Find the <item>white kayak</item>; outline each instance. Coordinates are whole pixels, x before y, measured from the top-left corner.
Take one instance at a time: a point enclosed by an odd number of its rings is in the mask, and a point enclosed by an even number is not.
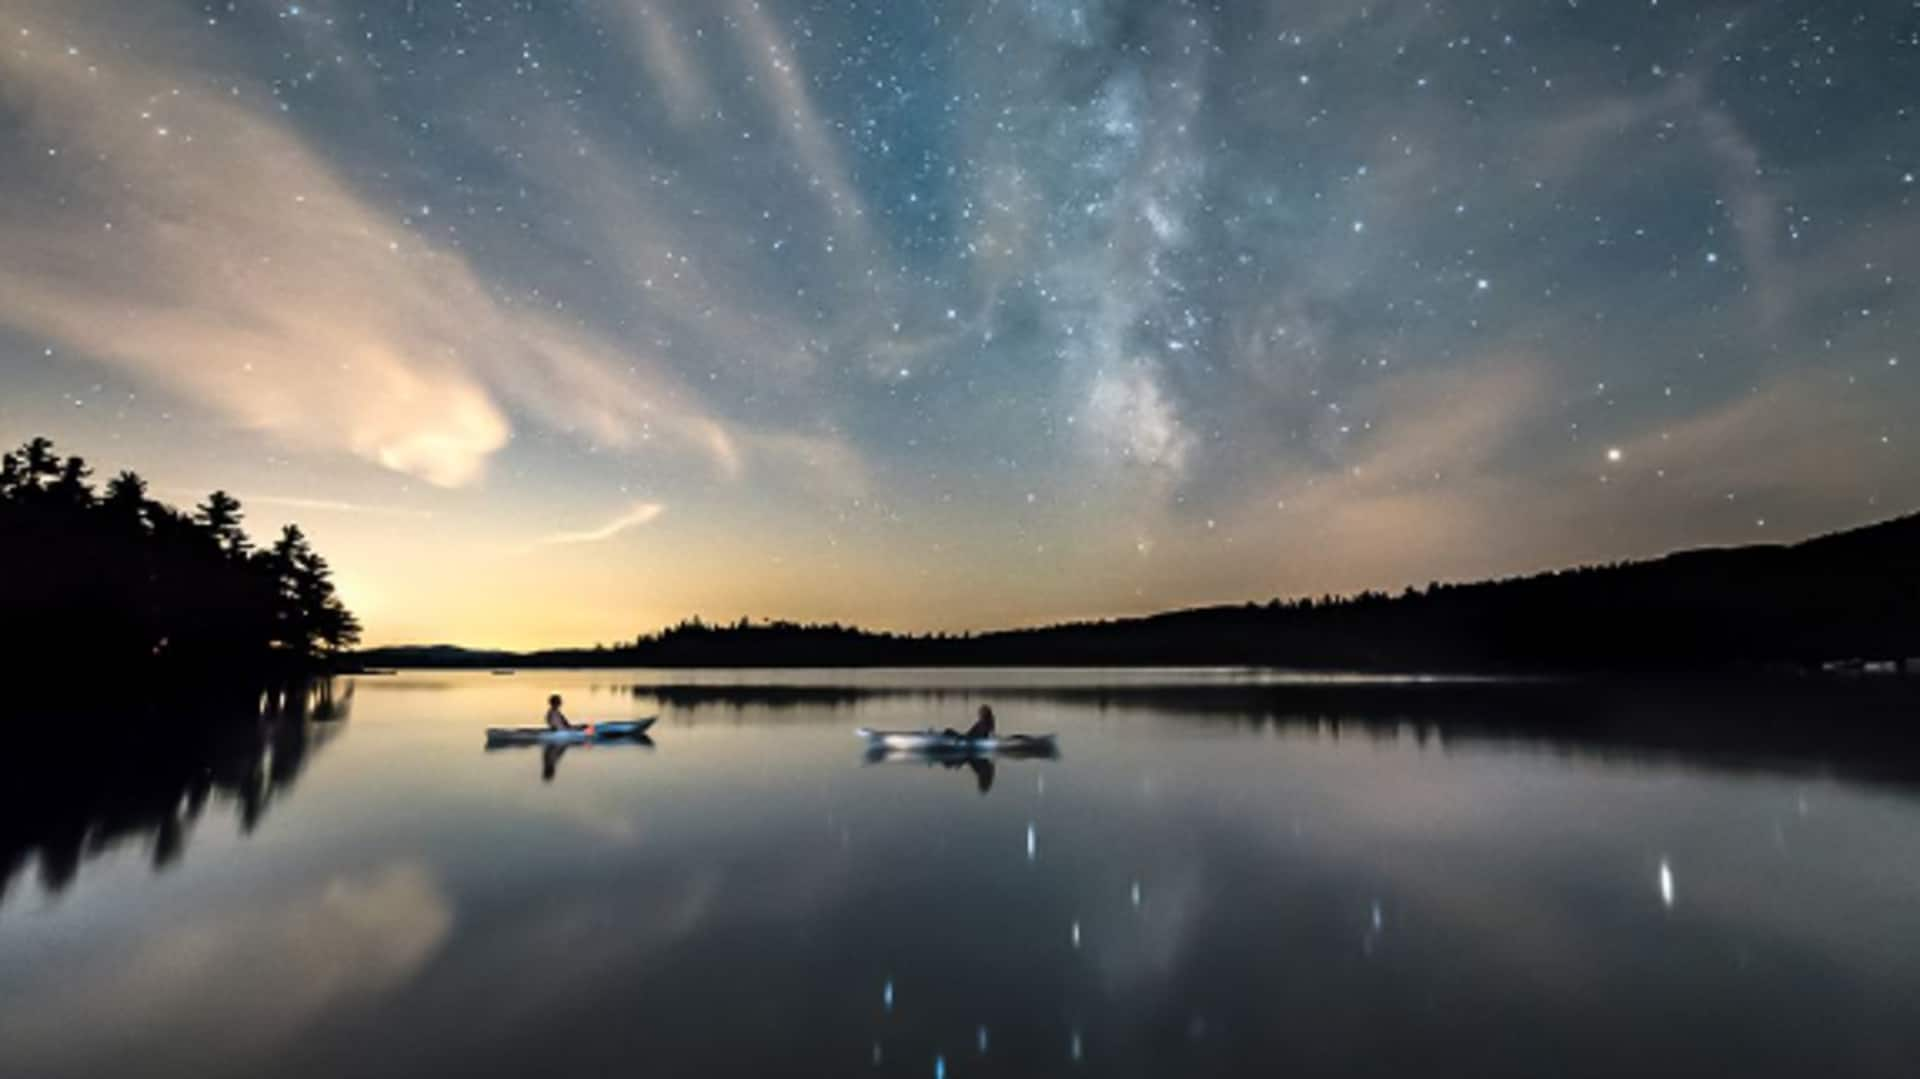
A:
[[[856,729],[855,734],[866,741],[870,750],[929,755],[1018,755],[1049,756],[1057,752],[1056,737],[1053,733],[1037,735],[1015,734],[973,738],[931,729],[919,731],[883,731],[863,727]]]
[[[545,727],[487,728],[487,745],[492,746],[517,745],[561,745],[645,738],[646,731],[655,723],[657,716],[631,721],[617,721],[587,724],[565,729],[554,729]]]

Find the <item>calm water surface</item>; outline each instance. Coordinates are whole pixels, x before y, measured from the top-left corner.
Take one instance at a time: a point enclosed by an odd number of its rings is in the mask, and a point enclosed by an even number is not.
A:
[[[1920,1072],[1920,801],[1903,778],[1604,734],[1507,737],[1474,710],[1542,707],[1444,703],[1467,686],[1427,686],[1408,704],[1327,692],[1290,713],[1235,673],[812,673],[523,672],[515,676],[418,673],[342,682],[334,720],[267,725],[151,788],[67,808],[49,791],[47,834],[15,837],[0,905],[0,1074],[364,1076],[582,1074],[755,1075],[1913,1075]],[[1062,758],[973,766],[866,761],[851,728],[963,725],[982,699],[996,704],[1003,729],[1060,732]],[[483,752],[485,725],[535,722],[553,690],[584,720],[661,714],[652,745]],[[1839,706],[1809,709],[1808,723],[1834,722]]]

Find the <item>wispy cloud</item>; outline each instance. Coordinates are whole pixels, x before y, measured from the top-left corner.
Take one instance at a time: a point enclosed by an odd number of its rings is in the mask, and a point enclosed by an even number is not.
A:
[[[676,123],[682,126],[692,125],[714,108],[714,96],[710,82],[701,64],[670,13],[675,5],[670,1],[658,5],[642,0],[610,0],[611,13],[628,27],[634,44],[644,61],[644,68],[665,101]]]
[[[642,502],[635,504],[624,513],[599,527],[587,530],[555,533],[542,538],[539,542],[543,545],[565,545],[597,543],[605,541],[632,529],[653,522],[665,512],[666,507],[660,503]]]
[[[121,368],[233,425],[307,452],[342,453],[448,488],[478,483],[519,424],[530,421],[601,448],[702,458],[728,480],[748,476],[752,446],[793,436],[779,421],[721,415],[677,365],[703,345],[732,361],[786,356],[805,335],[746,314],[729,297],[764,292],[726,272],[742,260],[717,258],[709,281],[679,252],[732,250],[722,236],[668,227],[674,209],[646,202],[586,201],[584,265],[617,267],[643,295],[657,282],[670,309],[647,334],[581,317],[569,303],[530,306],[438,222],[451,208],[381,204],[274,107],[266,88],[239,79],[215,89],[179,76],[192,59],[170,53],[164,33],[138,54],[112,48],[57,4],[28,5],[26,33],[0,56],[0,81],[30,145],[21,195],[0,206],[0,324]],[[566,174],[597,179],[605,189],[633,188],[618,159],[595,148]],[[754,23],[774,66],[793,62],[767,24]],[[823,155],[827,144],[816,115],[792,101],[808,120],[800,134]],[[840,168],[833,195],[857,222],[862,215]]]
[[[434,516],[430,511],[398,506],[360,503],[342,500],[239,492],[236,496],[244,507],[262,506],[283,509],[355,515],[426,519]],[[169,487],[160,492],[174,498],[197,500],[205,495],[205,491],[184,487]]]
[[[866,224],[867,209],[852,181],[829,125],[813,102],[803,70],[788,41],[757,1],[736,0],[734,14],[744,56],[759,65],[755,82],[764,97],[767,109],[778,121],[811,178],[819,187],[824,208],[848,231],[855,242],[865,249],[874,243]]]
[[[59,175],[58,200],[18,197],[0,211],[0,238],[11,255],[0,268],[0,322],[57,340],[130,370],[238,424],[303,448],[341,450],[442,486],[472,483],[510,434],[505,412],[457,357],[479,343],[474,327],[498,325],[488,299],[457,261],[420,248],[395,219],[369,211],[300,140],[252,108],[244,91],[229,98],[171,88],[165,73],[124,59],[97,65],[84,44],[72,53],[47,46],[0,54],[0,72],[46,162]],[[85,40],[75,27],[62,27],[58,40]],[[62,158],[89,163],[85,169],[65,169]]]

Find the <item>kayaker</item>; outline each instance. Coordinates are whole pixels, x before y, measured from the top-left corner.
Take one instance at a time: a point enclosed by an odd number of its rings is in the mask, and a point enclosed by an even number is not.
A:
[[[562,700],[561,695],[556,694],[549,696],[549,708],[545,717],[546,724],[550,729],[557,730],[573,729],[574,725],[570,722],[561,710]]]
[[[949,737],[976,740],[993,737],[995,729],[995,716],[990,706],[984,704],[979,707],[976,722],[963,734],[948,727],[943,733]]]

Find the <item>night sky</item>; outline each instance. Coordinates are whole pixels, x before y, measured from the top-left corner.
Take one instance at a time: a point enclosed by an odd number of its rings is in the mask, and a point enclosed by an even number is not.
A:
[[[107,474],[131,466],[180,504],[221,486],[242,497],[257,535],[297,518],[331,559],[372,643],[437,640],[517,646],[613,640],[692,614],[835,619],[908,629],[977,627],[1512,573],[1706,544],[1792,539],[1920,508],[1920,4],[1563,1],[1502,3],[615,0],[318,0],[302,3],[0,0],[0,441],[45,433]]]

